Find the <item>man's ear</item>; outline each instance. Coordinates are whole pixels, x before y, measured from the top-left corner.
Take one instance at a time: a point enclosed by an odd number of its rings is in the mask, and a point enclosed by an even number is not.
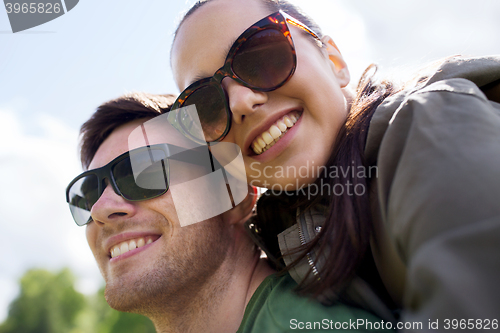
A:
[[[248,185],[248,194],[244,200],[235,207],[230,210],[223,213],[222,215],[224,220],[228,225],[232,225],[245,222],[252,214],[253,209],[256,203],[258,195],[257,194],[257,188],[252,186]]]
[[[326,35],[321,38],[323,45],[323,49],[330,61],[332,70],[336,76],[342,88],[346,87],[349,83],[350,79],[350,74],[347,65],[342,56],[338,48],[331,37]]]

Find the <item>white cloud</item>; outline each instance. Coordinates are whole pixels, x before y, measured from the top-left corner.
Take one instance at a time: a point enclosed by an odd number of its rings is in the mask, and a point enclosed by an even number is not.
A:
[[[73,221],[65,200],[64,193],[67,183],[81,171],[77,156],[77,130],[69,127],[57,119],[47,115],[38,115],[31,119],[24,119],[11,111],[0,110],[3,127],[0,133],[0,208],[2,214],[0,218],[0,251],[2,255],[0,259],[0,281],[0,299],[0,321],[5,318],[8,303],[17,291],[12,289],[18,279],[28,268],[37,267],[52,269],[58,269],[64,266],[69,266],[86,287],[85,291],[91,292],[102,283],[95,263],[86,243],[84,228],[77,227]],[[29,134],[28,130],[39,134]]]
[[[415,70],[428,63],[444,57],[457,54],[477,56],[500,53],[500,44],[494,42],[496,34],[500,29],[500,21],[497,16],[500,9],[500,2],[493,0],[474,2],[463,0],[447,0],[435,1],[431,0],[413,1],[387,0],[383,1],[363,0],[292,0],[319,23],[325,33],[330,35],[334,38],[349,66],[352,74],[352,82],[355,83],[366,66],[372,62],[380,65],[382,74],[404,79],[412,74]]]

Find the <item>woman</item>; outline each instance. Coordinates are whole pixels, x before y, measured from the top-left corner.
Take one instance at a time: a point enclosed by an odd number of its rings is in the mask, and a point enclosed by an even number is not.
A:
[[[398,307],[403,307],[402,320],[424,323],[424,328],[440,319],[439,328],[453,328],[453,319],[473,318],[475,327],[491,321],[500,311],[500,292],[494,277],[500,273],[498,262],[500,238],[500,115],[499,99],[500,57],[471,59],[451,58],[430,67],[398,90],[389,82],[376,83],[365,73],[355,94],[348,89],[349,75],[346,63],[331,37],[322,34],[314,22],[289,3],[266,0],[213,0],[198,3],[188,12],[177,30],[171,56],[175,80],[182,92],[174,106],[172,121],[184,134],[196,141],[225,141],[237,143],[242,150],[249,183],[280,191],[259,203],[259,227],[274,257],[278,246],[269,233],[278,234],[279,246],[292,275],[304,288],[326,300],[344,297],[392,321]],[[196,103],[198,120],[178,108]],[[293,189],[307,198],[305,205],[289,196]]]

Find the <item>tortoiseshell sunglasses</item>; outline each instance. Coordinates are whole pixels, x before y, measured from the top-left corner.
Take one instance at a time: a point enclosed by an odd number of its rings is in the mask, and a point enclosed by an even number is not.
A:
[[[186,136],[199,143],[221,141],[230,130],[232,117],[227,96],[221,84],[222,80],[227,76],[242,85],[257,91],[272,91],[284,85],[292,76],[296,67],[296,54],[293,41],[288,26],[290,24],[299,27],[320,41],[320,37],[305,25],[282,11],[278,11],[264,18],[254,24],[240,35],[231,47],[224,64],[213,76],[199,80],[193,83],[182,92],[173,105],[169,115],[169,122]],[[182,108],[193,104],[195,105],[199,121],[192,120],[196,117],[189,113],[195,108]]]

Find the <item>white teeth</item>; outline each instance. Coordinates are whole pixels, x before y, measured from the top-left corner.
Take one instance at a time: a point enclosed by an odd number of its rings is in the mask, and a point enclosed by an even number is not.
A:
[[[282,120],[279,120],[277,123],[277,125],[281,132],[282,132],[286,131],[288,127],[287,126]]]
[[[275,125],[273,125],[269,130],[269,132],[273,138],[274,139],[276,140],[277,139],[281,136],[282,133],[280,129]]]
[[[145,246],[143,245],[151,244],[154,240],[150,237],[146,237],[146,241],[145,239],[141,237],[141,238],[129,240],[116,245],[111,248],[110,253],[111,257],[113,258],[132,250],[138,248]]]
[[[267,145],[263,139],[261,138],[259,138],[256,140],[261,149],[265,147]]]
[[[269,144],[274,141],[274,139],[270,133],[266,132],[262,134],[262,137],[266,144]]]
[[[298,120],[300,118],[300,114],[297,112],[292,112],[279,120],[274,124],[266,131],[257,137],[252,144],[251,147],[255,154],[260,154],[264,152],[274,145]]]
[[[115,257],[121,254],[120,249],[118,247],[114,247],[111,253],[112,258],[113,257]]]
[[[121,244],[120,249],[120,250],[122,254],[127,252],[129,251],[129,247],[127,243],[126,244],[125,242]]]
[[[145,244],[144,238],[139,238],[137,242],[137,246],[138,248],[144,246]]]
[[[255,153],[256,152],[258,154],[262,153],[262,149],[258,143],[256,142],[254,142],[252,146],[252,147]]]

